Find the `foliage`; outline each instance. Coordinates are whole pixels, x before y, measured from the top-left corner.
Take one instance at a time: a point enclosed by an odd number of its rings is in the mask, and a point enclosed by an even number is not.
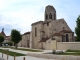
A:
[[[0,34],[0,45],[4,40],[4,36]]]
[[[65,52],[80,52],[80,50],[70,50],[70,49]]]
[[[11,37],[12,43],[13,41],[16,46],[17,49],[17,44],[21,41],[22,37],[19,31],[15,29],[14,28],[11,32]]]
[[[74,53],[73,52],[71,53],[61,53],[57,55],[69,55],[80,56],[80,53],[76,53],[78,52]]]
[[[60,53],[57,55],[71,55],[80,56],[80,50],[72,50],[68,49],[68,50],[65,51],[67,52]]]
[[[76,23],[75,34],[76,32],[76,40],[79,41],[80,41],[80,16],[78,16]]]

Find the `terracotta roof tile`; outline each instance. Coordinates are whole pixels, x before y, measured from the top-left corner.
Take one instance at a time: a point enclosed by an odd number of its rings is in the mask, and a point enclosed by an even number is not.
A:
[[[5,37],[9,37],[11,36],[7,36]]]
[[[58,33],[54,33],[53,36],[62,36],[62,34]]]
[[[30,34],[30,32],[27,32],[22,35]]]
[[[71,33],[72,31],[67,30],[63,30],[58,33],[62,33],[61,32],[67,33]]]
[[[5,39],[6,40],[10,40],[11,37],[10,36],[6,36]]]

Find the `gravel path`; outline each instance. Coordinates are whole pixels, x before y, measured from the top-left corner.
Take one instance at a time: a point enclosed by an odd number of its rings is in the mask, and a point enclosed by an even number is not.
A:
[[[0,60],[6,60],[4,58],[0,58]]]

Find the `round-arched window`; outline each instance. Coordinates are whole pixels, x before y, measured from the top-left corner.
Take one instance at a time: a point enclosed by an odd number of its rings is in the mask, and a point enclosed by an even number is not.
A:
[[[49,19],[52,19],[52,14],[50,13],[49,15]]]
[[[46,13],[45,17],[46,21],[48,19],[48,15]]]

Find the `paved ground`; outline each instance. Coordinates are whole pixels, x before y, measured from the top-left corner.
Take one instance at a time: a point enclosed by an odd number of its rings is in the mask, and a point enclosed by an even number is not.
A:
[[[53,58],[53,59],[40,58],[39,57],[37,58],[37,57],[33,57],[29,55],[29,56],[19,56],[19,57],[16,57],[16,60],[23,60],[24,57],[25,57],[25,60],[57,60],[58,59],[58,60],[80,60],[80,56],[51,55],[51,54],[50,55],[47,55],[51,57],[52,56],[55,57],[56,59]],[[28,53],[31,53],[31,54],[34,53],[34,54],[42,54],[42,53],[48,53],[48,52],[52,52],[52,50],[43,50],[44,52],[29,52],[30,51],[14,50],[14,49],[10,49],[10,48],[0,48],[0,49],[9,49],[9,51],[14,51],[14,52],[23,53],[23,54],[28,54]],[[8,60],[14,60],[14,57],[11,56],[10,55]],[[3,58],[5,58],[5,60],[7,60],[7,55],[6,54],[4,54]],[[2,57],[2,54],[0,53],[0,57]],[[21,46],[20,48],[22,48]],[[51,56],[50,56],[51,55]]]
[[[28,56],[20,56],[15,58],[17,59],[15,60],[23,60],[23,57],[25,57],[25,60],[56,60],[54,59],[50,59],[40,58]],[[12,51],[25,54],[30,53],[37,53],[35,52],[30,52],[26,51],[16,50],[8,48],[0,48],[1,49],[9,49],[9,51]],[[44,52],[36,52],[39,54],[49,52],[51,50],[44,50]],[[10,56],[9,56],[8,60],[14,60],[14,57]],[[4,53],[3,58],[6,60],[7,59],[7,55],[5,54]],[[0,57],[2,57],[2,53],[0,53]]]

